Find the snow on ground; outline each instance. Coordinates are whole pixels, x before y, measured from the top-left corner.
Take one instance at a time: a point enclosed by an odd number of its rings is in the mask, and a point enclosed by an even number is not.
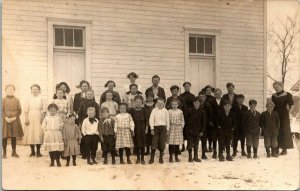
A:
[[[239,152],[234,162],[221,162],[211,158],[212,153],[208,153],[209,160],[203,161],[200,163],[187,163],[187,151],[180,156],[181,162],[169,164],[167,153],[164,158],[166,164],[160,165],[156,156],[155,165],[138,165],[134,164],[130,165],[120,165],[117,157],[117,165],[103,165],[100,150],[96,159],[100,162],[98,165],[88,166],[85,160],[78,158],[76,167],[66,167],[64,159],[62,162],[62,167],[49,167],[49,158],[46,152],[42,158],[29,158],[30,147],[18,146],[17,148],[20,158],[12,158],[9,154],[7,159],[2,160],[2,187],[5,189],[26,189],[30,190],[37,189],[119,189],[254,189],[275,189],[294,190],[299,188],[299,150],[295,143],[295,149],[288,150],[288,155],[277,158],[266,158],[265,150],[263,146],[263,139],[260,139],[259,159],[252,159],[242,158]],[[131,156],[132,161],[135,162],[135,156]],[[150,156],[146,156],[147,163]],[[10,149],[7,153],[10,154]]]

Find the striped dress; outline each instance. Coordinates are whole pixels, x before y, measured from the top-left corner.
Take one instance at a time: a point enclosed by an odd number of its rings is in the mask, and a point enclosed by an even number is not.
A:
[[[131,135],[131,131],[134,131],[134,123],[132,118],[130,114],[126,113],[121,113],[116,116],[115,131],[117,135],[116,142],[116,148],[126,148],[124,147],[132,148],[134,147],[133,140]]]
[[[184,120],[183,112],[179,109],[171,109],[167,111],[169,111],[170,121],[170,133],[167,139],[167,143],[170,145],[178,145],[183,144],[183,128],[185,123]]]

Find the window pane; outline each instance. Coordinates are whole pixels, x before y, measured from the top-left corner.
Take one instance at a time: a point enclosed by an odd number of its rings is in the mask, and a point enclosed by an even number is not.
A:
[[[189,53],[196,53],[196,38],[194,37],[189,37]]]
[[[63,29],[59,28],[55,28],[55,46],[63,46],[64,45],[63,42]]]
[[[204,53],[204,38],[202,37],[198,37],[197,40],[197,53]]]
[[[73,29],[64,29],[65,35],[65,46],[73,46]]]
[[[80,29],[74,29],[75,47],[82,47],[83,45],[83,31]]]
[[[208,54],[212,54],[212,38],[205,38],[205,53]]]

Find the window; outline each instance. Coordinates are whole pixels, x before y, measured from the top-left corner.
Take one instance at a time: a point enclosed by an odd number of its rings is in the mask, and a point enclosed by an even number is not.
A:
[[[76,27],[69,27],[55,26],[54,29],[54,47],[57,48],[65,48],[80,49],[84,48],[84,28]]]
[[[190,55],[214,55],[214,40],[213,36],[204,36],[190,35],[189,40],[189,51]]]

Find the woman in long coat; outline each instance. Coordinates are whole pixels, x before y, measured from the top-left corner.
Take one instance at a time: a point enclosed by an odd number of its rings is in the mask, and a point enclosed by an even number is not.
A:
[[[287,153],[287,149],[289,149],[293,148],[293,143],[290,122],[289,112],[293,110],[294,105],[293,98],[291,94],[283,90],[283,84],[280,82],[275,82],[273,85],[274,90],[275,89],[276,93],[272,95],[272,101],[274,102],[275,106],[274,110],[278,112],[280,121],[280,126],[278,138],[278,142],[277,155],[279,152],[279,148],[282,148],[282,152],[279,154],[284,155],[288,154]]]

